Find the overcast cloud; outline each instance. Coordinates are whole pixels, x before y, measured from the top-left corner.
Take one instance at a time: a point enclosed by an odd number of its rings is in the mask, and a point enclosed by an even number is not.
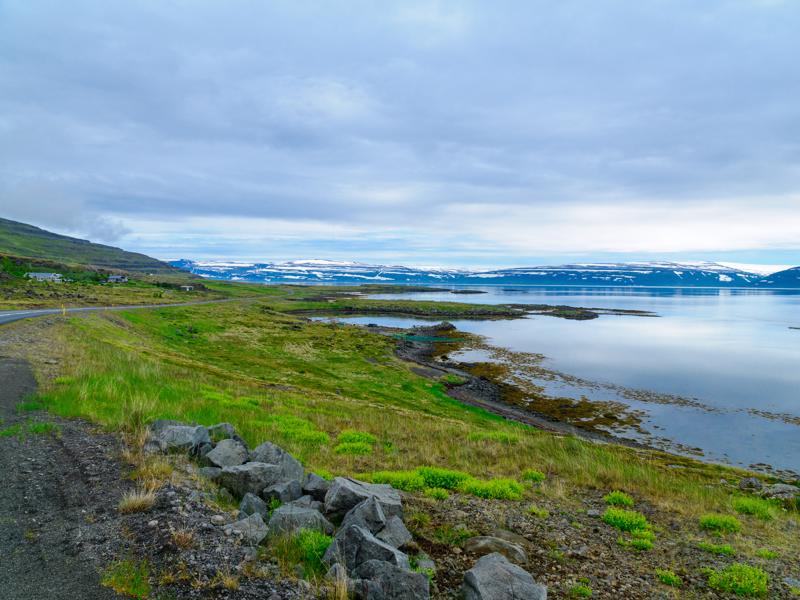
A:
[[[277,259],[322,257],[444,265],[482,264],[507,265],[589,258],[688,257],[800,264],[800,3],[774,0],[707,1],[331,2],[197,1],[108,2],[0,0],[0,215],[163,257]]]

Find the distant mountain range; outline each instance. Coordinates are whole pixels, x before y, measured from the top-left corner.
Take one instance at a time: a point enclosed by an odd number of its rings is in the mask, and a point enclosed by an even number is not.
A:
[[[323,283],[330,284],[379,283],[453,285],[559,285],[582,286],[653,286],[676,287],[749,287],[800,288],[800,266],[768,274],[756,266],[739,266],[708,262],[646,262],[579,264],[486,270],[469,270],[373,265],[351,262],[312,260],[268,263],[251,263],[182,260],[173,261],[169,264],[205,278],[266,283]]]

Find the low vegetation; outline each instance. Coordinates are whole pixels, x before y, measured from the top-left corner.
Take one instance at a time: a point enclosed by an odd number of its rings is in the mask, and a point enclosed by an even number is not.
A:
[[[671,570],[660,569],[656,569],[655,572],[658,580],[665,585],[672,587],[681,587],[683,582],[681,578]]]
[[[145,561],[139,561],[132,559],[125,559],[113,563],[102,573],[101,584],[113,590],[117,593],[132,598],[144,600],[150,596],[151,589],[149,564]]]
[[[720,570],[708,570],[708,586],[718,591],[732,593],[743,596],[756,597],[764,596],[768,593],[769,578],[767,573],[760,568],[741,563],[735,563]]]
[[[751,496],[739,496],[732,499],[732,506],[738,513],[753,516],[765,521],[773,520],[776,507],[773,502],[767,499]]]
[[[701,529],[719,535],[737,533],[741,530],[741,523],[735,516],[720,514],[704,514],[699,517],[699,525]]]
[[[298,563],[302,567],[304,576],[308,578],[322,575],[327,570],[321,559],[332,542],[332,537],[315,530],[301,529],[296,532],[281,536],[271,541],[270,546],[271,551],[278,560],[285,572],[290,573]]]
[[[603,499],[606,504],[613,506],[620,506],[631,507],[635,504],[633,498],[629,495],[621,491],[615,490],[606,495]]]
[[[710,542],[703,541],[698,543],[698,548],[706,552],[713,554],[727,556],[733,556],[735,552],[734,548],[729,544],[714,544]]]

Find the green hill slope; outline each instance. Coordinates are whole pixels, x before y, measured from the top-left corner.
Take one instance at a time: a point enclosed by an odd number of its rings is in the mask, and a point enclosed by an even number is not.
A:
[[[0,218],[0,254],[26,258],[43,259],[63,263],[90,266],[105,269],[115,269],[127,271],[160,274],[179,274],[179,270],[163,262],[142,254],[130,252],[114,247],[57,234],[26,224]]]

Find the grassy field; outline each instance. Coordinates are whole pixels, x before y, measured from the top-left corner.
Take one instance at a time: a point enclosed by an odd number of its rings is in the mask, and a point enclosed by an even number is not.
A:
[[[555,488],[621,489],[649,499],[654,505],[686,513],[728,509],[732,497],[719,483],[721,476],[736,481],[741,472],[652,452],[591,443],[572,437],[559,437],[506,421],[480,410],[466,407],[446,395],[444,384],[419,377],[393,355],[393,341],[354,327],[302,320],[275,310],[288,301],[280,296],[272,301],[167,308],[65,319],[58,329],[70,354],[68,372],[50,384],[42,396],[49,409],[62,415],[87,417],[112,428],[124,428],[156,418],[173,418],[208,424],[231,421],[252,445],[268,438],[282,444],[312,468],[342,474],[411,469],[428,464],[461,470],[483,478],[519,478],[527,468],[548,473],[548,485]],[[371,434],[376,440],[365,453],[336,452],[337,437],[346,430]]]

